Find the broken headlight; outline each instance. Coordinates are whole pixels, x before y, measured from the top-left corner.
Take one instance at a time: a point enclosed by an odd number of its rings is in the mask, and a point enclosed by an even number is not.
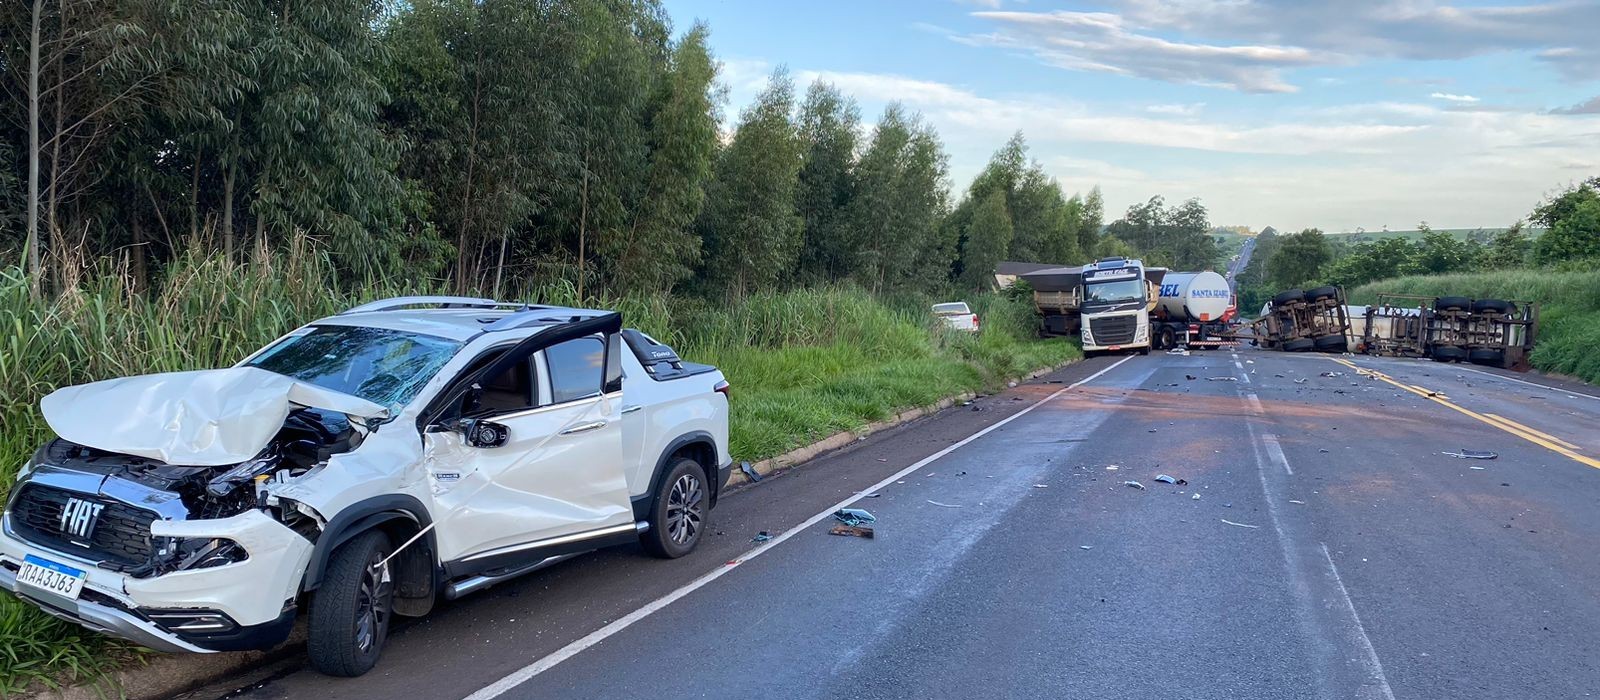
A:
[[[158,539],[157,558],[165,564],[159,568],[164,572],[205,569],[242,562],[248,559],[248,554],[243,547],[236,542],[225,538],[189,538],[163,537]]]

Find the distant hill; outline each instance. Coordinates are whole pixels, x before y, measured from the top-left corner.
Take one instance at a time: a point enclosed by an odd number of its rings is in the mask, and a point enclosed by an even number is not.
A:
[[[1367,242],[1373,242],[1393,238],[1401,238],[1414,241],[1420,240],[1424,235],[1420,230],[1382,230],[1378,231],[1350,231],[1325,234],[1338,239],[1341,242],[1353,244]],[[1500,228],[1461,229],[1433,229],[1437,231],[1444,231],[1459,239],[1476,240],[1482,243],[1488,243],[1497,235],[1507,229]],[[1536,237],[1545,230],[1534,228],[1525,228],[1524,231],[1531,237]]]

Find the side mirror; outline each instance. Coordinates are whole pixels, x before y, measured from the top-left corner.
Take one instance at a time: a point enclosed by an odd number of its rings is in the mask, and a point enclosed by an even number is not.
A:
[[[459,422],[458,427],[467,445],[478,448],[495,448],[503,446],[509,441],[509,430],[506,426],[491,421],[479,419],[466,419]]]

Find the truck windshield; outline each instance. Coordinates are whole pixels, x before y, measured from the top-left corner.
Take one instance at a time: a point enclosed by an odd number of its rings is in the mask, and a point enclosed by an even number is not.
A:
[[[359,397],[389,408],[394,412],[408,404],[416,394],[461,347],[460,343],[434,336],[368,327],[318,326],[306,333],[290,337],[267,349],[247,364],[324,388]]]
[[[1119,281],[1085,284],[1085,302],[1103,304],[1132,302],[1145,300],[1145,287],[1143,281],[1136,279]]]

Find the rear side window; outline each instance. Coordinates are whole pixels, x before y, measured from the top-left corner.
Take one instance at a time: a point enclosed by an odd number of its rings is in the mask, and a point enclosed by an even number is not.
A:
[[[936,315],[946,315],[967,314],[971,313],[969,307],[963,302],[958,302],[954,303],[943,303],[934,305],[933,310]]]
[[[544,351],[549,371],[552,403],[561,403],[580,399],[600,394],[605,381],[606,360],[605,345],[599,338],[579,338],[549,347]]]

